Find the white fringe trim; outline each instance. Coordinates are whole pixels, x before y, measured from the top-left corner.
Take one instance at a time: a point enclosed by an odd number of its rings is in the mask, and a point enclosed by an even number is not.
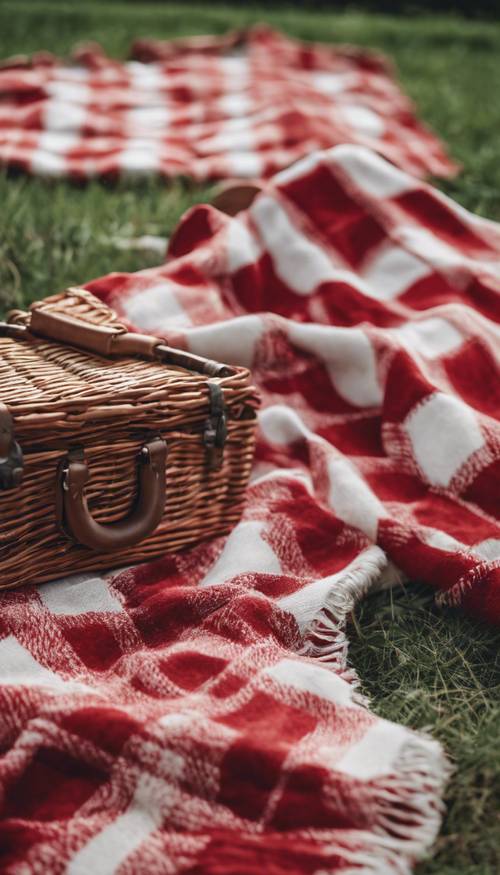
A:
[[[351,833],[352,849],[340,849],[334,841],[332,849],[353,866],[341,871],[344,875],[411,875],[414,865],[428,854],[439,832],[444,811],[443,792],[451,772],[451,768],[439,744],[421,733],[414,733],[408,729],[409,738],[393,765],[393,773],[368,783],[373,792],[372,804],[375,811],[376,826],[374,832],[356,831]],[[331,875],[326,868],[315,875]]]
[[[348,568],[342,578],[335,580],[322,607],[305,631],[300,654],[328,663],[333,669],[357,689],[356,698],[359,703],[367,704],[366,698],[360,695],[358,691],[360,684],[357,674],[347,663],[348,641],[345,632],[347,617],[358,602],[370,592],[392,587],[400,582],[400,574],[381,549],[375,545],[364,550]]]
[[[354,867],[343,871],[343,875],[410,875],[416,862],[426,856],[434,842],[440,829],[444,809],[443,794],[452,769],[439,743],[424,733],[407,729],[408,738],[392,765],[391,773],[365,782],[365,789],[374,792],[370,803],[375,811],[376,831],[351,831],[352,845],[332,848]],[[369,593],[393,586],[401,582],[401,575],[379,547],[373,546],[364,551],[347,570],[345,575],[333,582],[324,604],[305,631],[300,653],[304,656],[320,660],[355,687],[353,702],[367,707],[368,699],[358,691],[360,683],[356,671],[347,664],[348,640],[345,633],[347,617],[359,601]],[[325,869],[315,875],[330,875]]]

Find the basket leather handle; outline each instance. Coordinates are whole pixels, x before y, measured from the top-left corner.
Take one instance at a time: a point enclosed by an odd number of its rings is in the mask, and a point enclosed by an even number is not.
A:
[[[167,449],[165,441],[160,438],[154,438],[143,445],[139,455],[138,475],[139,487],[136,503],[130,514],[123,519],[105,524],[97,522],[92,516],[88,507],[85,491],[85,487],[89,479],[89,470],[82,451],[70,452],[61,467],[59,481],[58,505],[59,515],[65,531],[76,541],[82,545],[99,552],[110,552],[128,547],[142,540],[154,532],[161,520],[164,512],[166,492],[166,478],[165,474]]]
[[[170,347],[159,337],[127,331],[124,327],[113,324],[93,324],[77,318],[67,313],[50,309],[43,301],[31,306],[28,326],[22,327],[15,324],[5,326],[11,335],[34,336],[73,346],[105,357],[126,357],[137,356],[183,368],[212,377],[226,377],[236,374],[235,369],[230,366],[219,363],[186,351]],[[81,290],[70,288],[68,292],[77,292]],[[0,336],[3,330],[0,322]]]

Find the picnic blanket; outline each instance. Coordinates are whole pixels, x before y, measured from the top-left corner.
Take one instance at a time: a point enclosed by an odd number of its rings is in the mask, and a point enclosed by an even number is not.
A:
[[[109,58],[97,44],[78,49],[70,63],[46,53],[9,59],[0,70],[0,165],[36,174],[85,180],[91,177],[160,174],[167,177],[186,175],[198,181],[224,177],[267,177],[314,150],[342,143],[358,143],[378,150],[396,164],[417,175],[451,175],[457,169],[433,134],[417,119],[412,104],[396,84],[389,63],[379,55],[365,50],[299,42],[263,26],[218,37],[200,37],[168,42],[138,40],[131,47],[132,60],[125,63]]]
[[[1,789],[0,868],[5,873],[252,875],[299,875],[326,872],[406,875],[431,845],[439,826],[448,765],[437,742],[371,714],[347,660],[346,618],[362,595],[405,578],[423,580],[436,589],[439,603],[456,605],[491,622],[500,619],[498,492],[498,312],[500,227],[471,215],[439,193],[360,146],[341,146],[311,156],[266,182],[249,208],[232,218],[204,204],[187,212],[171,241],[166,264],[136,273],[113,273],[86,286],[118,310],[124,321],[203,355],[250,366],[262,393],[257,454],[244,517],[231,534],[187,552],[105,576],[88,575],[1,595],[0,612]]]

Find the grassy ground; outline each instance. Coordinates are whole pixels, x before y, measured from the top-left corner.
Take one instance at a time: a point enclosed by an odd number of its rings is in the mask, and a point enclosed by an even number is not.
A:
[[[171,36],[188,33],[217,31],[265,18],[269,23],[303,38],[353,42],[380,48],[392,55],[404,86],[417,103],[421,114],[450,144],[453,155],[465,165],[463,175],[442,187],[469,209],[500,220],[500,103],[494,87],[500,85],[500,26],[493,23],[465,22],[453,17],[406,19],[350,13],[334,14],[259,8],[107,2],[68,3],[5,0],[0,5],[0,56],[45,48],[64,54],[76,40],[97,39],[112,53],[123,56],[133,35]],[[351,657],[377,710],[381,715],[417,728],[427,727],[446,747],[457,768],[447,793],[448,813],[434,858],[420,866],[419,875],[495,875],[500,869],[500,667],[495,632],[477,626],[458,614],[434,611],[431,593],[416,586],[403,591],[370,597],[359,609],[351,630]],[[111,241],[117,235],[168,234],[184,210],[194,201],[209,198],[211,189],[157,182],[111,189],[94,182],[86,188],[23,178],[7,179],[0,175],[0,307],[1,311],[110,270],[131,270],[146,265],[145,256],[116,249]]]

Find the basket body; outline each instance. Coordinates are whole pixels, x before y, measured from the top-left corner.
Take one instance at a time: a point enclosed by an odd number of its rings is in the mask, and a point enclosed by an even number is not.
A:
[[[135,356],[110,358],[66,343],[33,335],[30,330],[23,337],[19,326],[19,336],[0,336],[0,399],[12,420],[15,439],[24,456],[22,483],[0,491],[0,588],[43,582],[79,572],[131,565],[227,533],[240,517],[253,457],[257,396],[245,369],[219,367],[220,376],[211,376],[185,367]],[[89,548],[65,530],[61,516],[61,470],[69,451],[84,453],[89,475],[85,491],[89,512],[96,523],[107,526],[125,518],[138,499],[137,457],[150,435],[167,443],[165,504],[163,514],[155,530],[135,544],[124,544],[112,552]],[[68,313],[85,323],[118,326],[113,313],[83,291],[47,299],[46,311]],[[214,385],[224,403],[228,435],[216,458],[207,443],[207,427],[212,423]],[[30,327],[30,315],[15,320]]]

